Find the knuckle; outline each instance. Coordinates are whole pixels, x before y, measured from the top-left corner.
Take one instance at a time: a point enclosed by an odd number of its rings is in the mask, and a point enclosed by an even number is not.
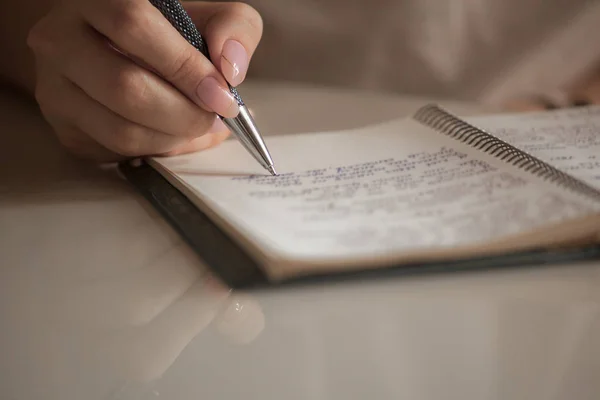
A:
[[[85,149],[89,146],[84,137],[86,134],[78,129],[67,126],[60,123],[52,124],[52,128],[61,146],[71,154],[80,157],[85,157]]]
[[[129,109],[139,109],[144,108],[147,104],[148,91],[149,87],[148,76],[141,68],[124,68],[119,71],[116,77],[115,88],[114,86],[115,101],[122,104]]]
[[[49,56],[56,53],[57,42],[54,40],[50,30],[46,29],[46,25],[45,21],[41,21],[32,27],[27,34],[26,41],[28,47],[32,50],[34,54],[44,55]]]
[[[74,154],[77,155],[81,153],[81,141],[73,134],[69,132],[65,132],[63,129],[54,129],[59,142],[65,149]]]
[[[138,32],[145,28],[144,19],[146,14],[142,2],[136,1],[113,1],[110,10],[110,16],[109,20],[111,24],[111,30],[116,37],[124,39],[139,37]]]
[[[35,88],[34,93],[34,97],[36,101],[42,110],[42,112],[46,111],[47,110],[47,106],[52,103],[49,99],[50,95],[49,91],[45,89],[46,88],[42,85],[38,84]]]
[[[263,20],[260,14],[256,9],[249,5],[245,3],[239,2],[235,2],[230,4],[230,12],[234,15],[240,16],[249,24],[251,28],[260,33],[262,32],[263,26]]]
[[[137,126],[132,123],[124,123],[116,130],[116,139],[112,150],[116,152],[117,154],[128,157],[133,157],[143,155],[141,152],[141,135],[141,127]]]
[[[188,50],[183,50],[166,71],[164,78],[171,82],[183,82],[188,80],[197,73],[202,70],[200,63],[197,62],[197,55]]]
[[[27,45],[33,50],[35,51],[40,47],[42,47],[45,41],[44,40],[45,36],[40,34],[39,30],[40,30],[39,26],[38,25],[34,25],[29,31],[26,40]]]

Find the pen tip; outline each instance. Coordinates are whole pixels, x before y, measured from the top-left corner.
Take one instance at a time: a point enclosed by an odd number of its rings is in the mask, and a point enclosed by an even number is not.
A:
[[[269,166],[268,169],[271,174],[271,175],[276,176],[277,176],[277,173],[274,167],[275,166]]]

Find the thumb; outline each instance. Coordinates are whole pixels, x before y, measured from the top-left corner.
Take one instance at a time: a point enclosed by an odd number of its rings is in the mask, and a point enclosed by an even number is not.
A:
[[[245,79],[250,60],[260,41],[263,30],[263,23],[260,14],[252,7],[243,3],[221,2],[185,2],[184,6],[197,28],[202,34],[206,41],[210,54],[211,61],[223,75],[230,85],[237,86]]]

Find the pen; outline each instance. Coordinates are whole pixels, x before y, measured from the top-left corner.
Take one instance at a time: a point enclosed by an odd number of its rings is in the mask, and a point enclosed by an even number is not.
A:
[[[273,175],[277,175],[271,156],[263,140],[254,120],[241,97],[235,88],[228,84],[230,91],[237,102],[239,107],[239,115],[233,118],[226,118],[218,116],[232,132],[251,155],[258,161],[261,166],[269,171]],[[176,30],[193,46],[203,54],[206,58],[210,60],[209,52],[206,43],[179,1],[180,0],[149,0],[152,5],[157,8]]]

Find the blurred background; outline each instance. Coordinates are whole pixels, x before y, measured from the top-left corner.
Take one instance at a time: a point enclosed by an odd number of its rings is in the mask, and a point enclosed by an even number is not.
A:
[[[321,85],[348,87],[413,95],[421,95],[496,104],[507,104],[519,99],[560,103],[583,97],[593,102],[595,96],[581,93],[581,84],[587,89],[593,84],[600,59],[600,2],[583,0],[305,0],[244,0],[257,9],[265,21],[263,38],[251,64],[249,77],[262,79],[293,81]]]

